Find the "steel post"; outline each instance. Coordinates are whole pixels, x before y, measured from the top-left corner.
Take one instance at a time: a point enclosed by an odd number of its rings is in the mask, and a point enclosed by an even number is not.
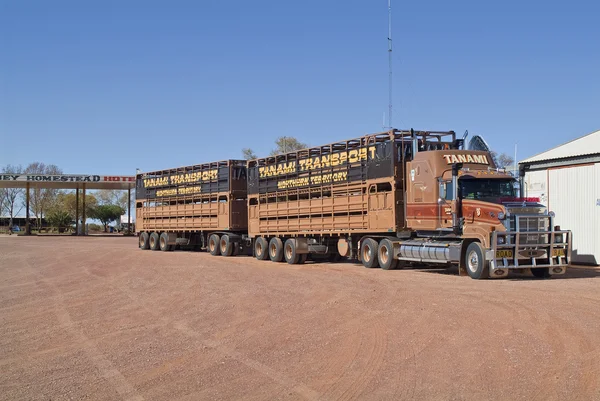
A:
[[[76,220],[75,235],[79,235],[79,187],[77,187],[76,190]]]
[[[82,193],[83,197],[82,208],[82,235],[86,235],[86,188],[85,183],[83,184]]]
[[[26,187],[26,226],[25,235],[31,235],[30,218],[30,184],[31,183],[27,182]]]
[[[128,189],[128,228],[127,233],[130,234],[131,234],[131,184]]]

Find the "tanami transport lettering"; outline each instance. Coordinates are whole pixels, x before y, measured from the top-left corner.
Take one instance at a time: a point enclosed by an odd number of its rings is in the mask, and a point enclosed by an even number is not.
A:
[[[147,178],[143,179],[143,184],[145,188],[151,188],[174,185],[178,185],[213,180],[218,177],[218,169],[213,169],[211,170],[183,174],[152,178]],[[157,195],[158,196],[166,196],[164,195]]]
[[[259,178],[263,178],[308,171],[330,167],[340,166],[349,163],[355,163],[365,161],[369,158],[374,158],[376,149],[375,145],[363,148],[342,152],[325,155],[318,157],[302,159],[295,161],[286,162],[268,166],[263,166],[259,167]],[[298,181],[296,180],[286,180],[289,181]],[[308,184],[300,184],[299,186]],[[299,178],[298,180],[303,180]]]

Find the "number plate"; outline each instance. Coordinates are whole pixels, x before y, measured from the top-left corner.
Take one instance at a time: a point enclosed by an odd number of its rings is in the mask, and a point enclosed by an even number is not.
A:
[[[557,257],[560,256],[564,257],[565,255],[565,250],[563,249],[553,249],[552,254],[553,257]]]
[[[497,259],[504,258],[511,258],[513,257],[513,253],[512,250],[497,250],[496,253],[496,257]]]

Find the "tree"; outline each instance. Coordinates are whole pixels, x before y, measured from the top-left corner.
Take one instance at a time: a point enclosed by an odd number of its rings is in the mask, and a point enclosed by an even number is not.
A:
[[[257,155],[249,148],[243,148],[242,150],[243,156],[245,160],[256,159],[257,157]]]
[[[275,147],[270,154],[274,155],[291,152],[307,148],[308,145],[299,141],[294,137],[288,137],[284,136],[282,137],[278,137],[275,141]],[[251,148],[243,148],[242,152],[244,159],[248,160],[258,158]]]
[[[97,206],[90,215],[90,217],[100,220],[104,226],[104,231],[107,232],[108,230],[108,224],[113,221],[114,221],[124,214],[124,210],[118,205],[110,204],[106,204]]]
[[[282,137],[278,137],[275,142],[276,147],[271,153],[271,155],[276,155],[278,154],[291,152],[307,148],[308,145],[299,141],[294,137],[288,137],[284,136]]]
[[[41,226],[41,220],[44,216],[44,212],[54,203],[59,192],[59,189],[45,189],[35,188],[31,190],[30,207],[36,218],[38,227]],[[46,165],[40,162],[35,162],[30,164],[25,168],[24,173],[29,174],[34,174],[57,175],[62,174],[62,170],[55,165]]]
[[[18,201],[23,192],[23,188],[0,188],[0,214],[6,214],[9,218],[9,226],[12,226],[14,217],[20,213],[23,208],[23,204]],[[1,172],[5,174],[20,174],[24,171],[21,165],[16,166],[8,165],[3,167]]]
[[[68,212],[74,218],[76,215],[76,208],[77,204],[76,199],[76,194],[73,192],[60,192],[53,203],[51,208],[62,210]],[[98,202],[96,198],[93,194],[88,193],[85,197],[86,205],[86,216],[90,216],[93,212],[96,207]],[[83,209],[83,197],[84,196],[80,195],[79,200],[79,218],[82,219]]]
[[[491,151],[491,155],[494,162],[498,168],[506,168],[512,166],[514,162],[514,158],[504,153],[499,154],[495,151]]]
[[[59,233],[64,232],[66,228],[71,227],[74,217],[69,213],[65,210],[57,209],[50,209],[47,214],[46,218],[51,227],[57,227]]]
[[[95,193],[99,205],[104,205],[111,204],[119,206],[125,210],[127,209],[128,197],[127,191],[121,190],[100,190]]]

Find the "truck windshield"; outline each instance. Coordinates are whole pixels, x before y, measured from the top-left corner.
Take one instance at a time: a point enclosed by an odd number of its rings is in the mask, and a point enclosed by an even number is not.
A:
[[[489,179],[482,178],[478,179],[460,179],[459,182],[461,199],[472,199],[498,203],[501,198],[511,197],[515,196],[514,180],[510,179]]]

